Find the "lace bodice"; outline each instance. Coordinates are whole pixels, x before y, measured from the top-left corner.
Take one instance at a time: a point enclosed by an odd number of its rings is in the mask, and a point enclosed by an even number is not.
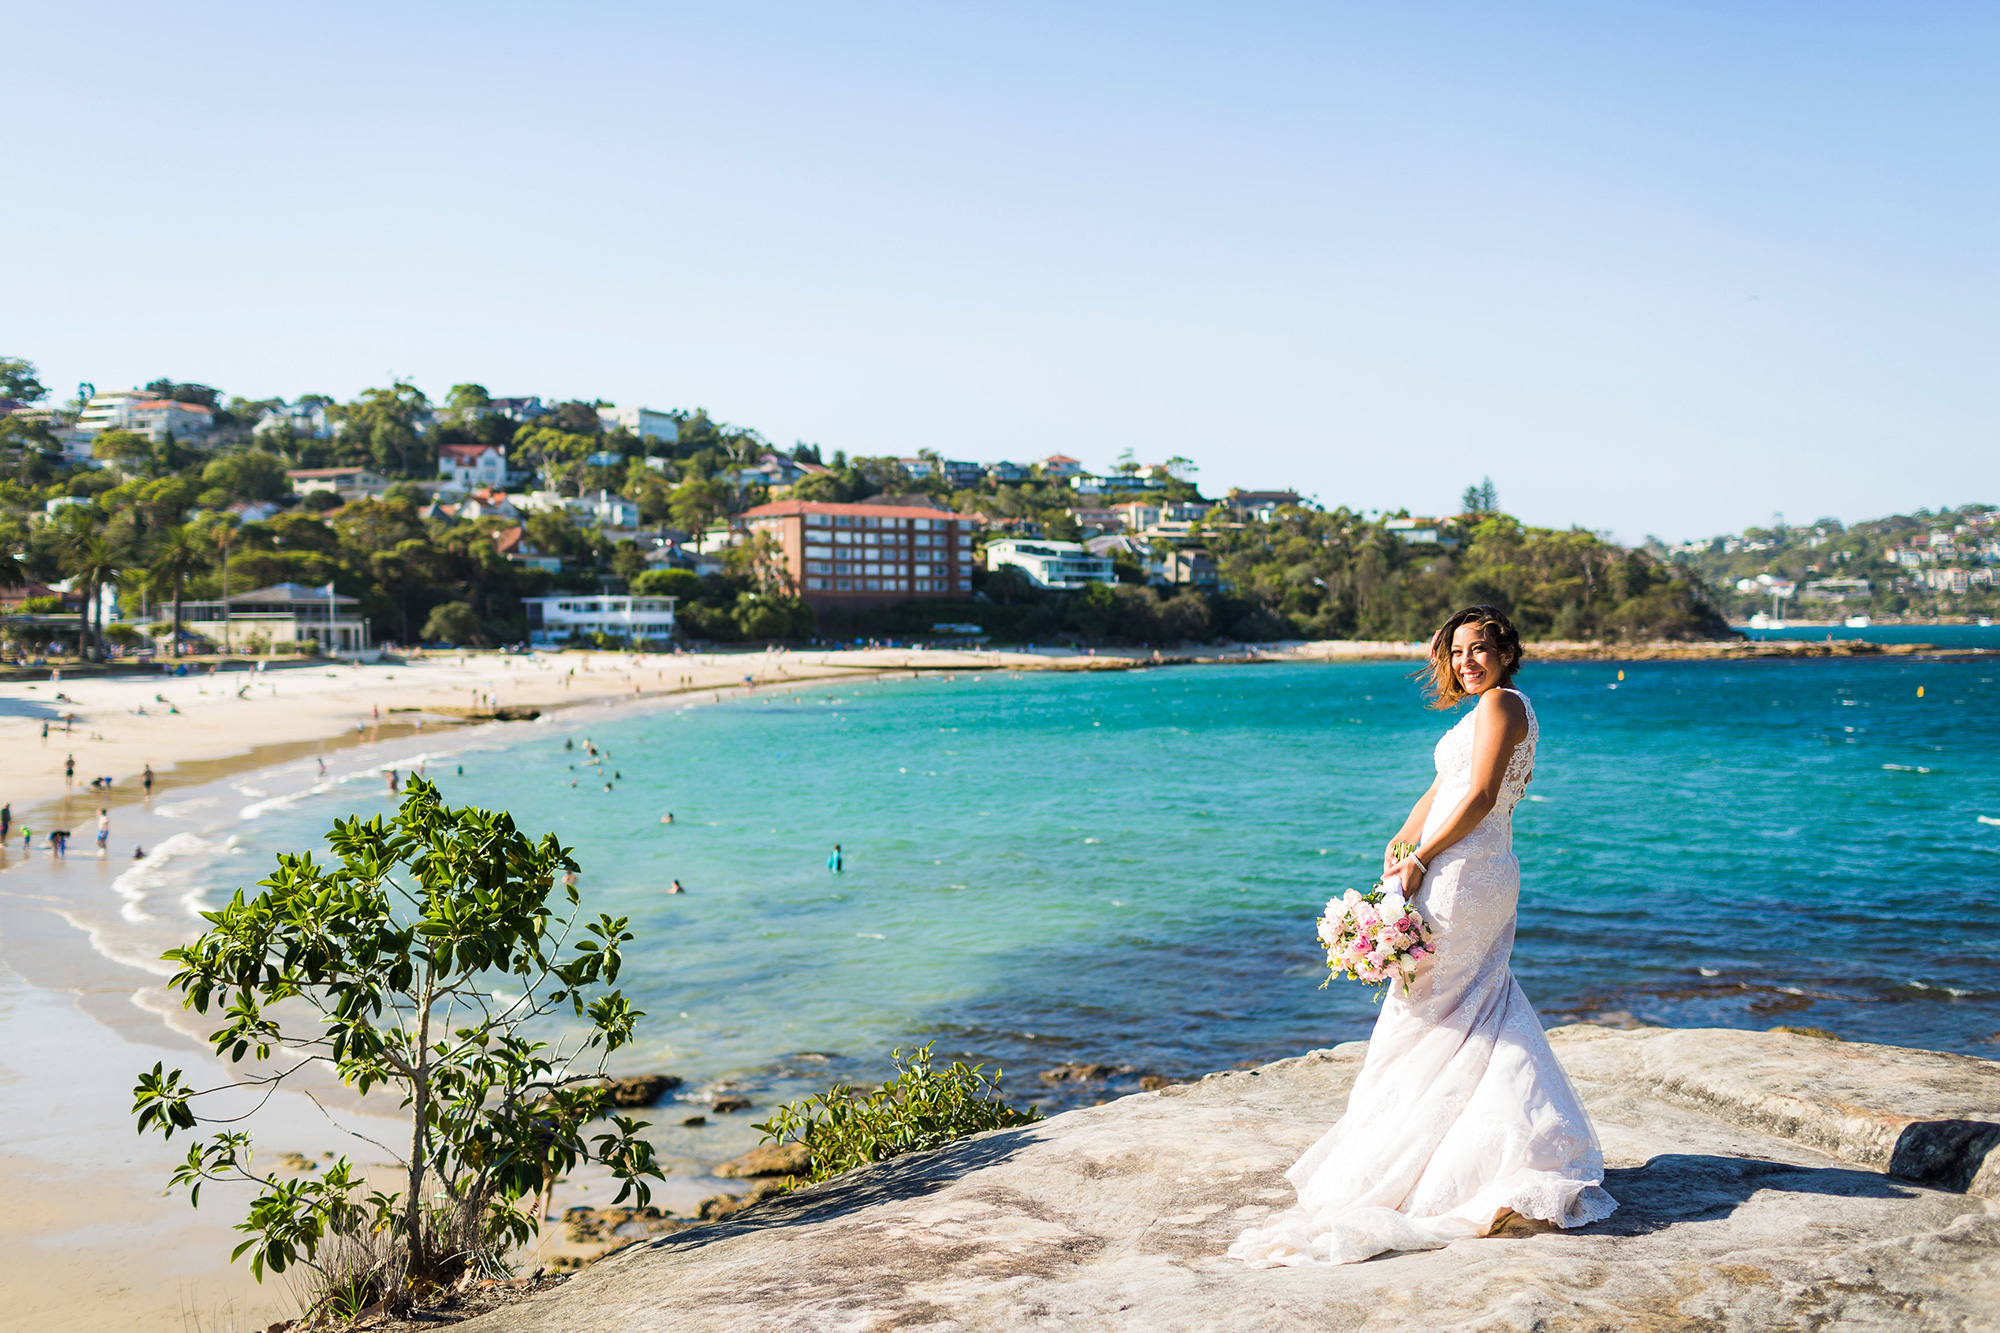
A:
[[[1476,710],[1468,713],[1438,741],[1434,753],[1436,772],[1444,779],[1433,807],[1434,812],[1452,807],[1470,786]],[[1521,799],[1532,776],[1539,731],[1535,712],[1531,702],[1520,691],[1508,690],[1521,700],[1527,712],[1528,726],[1527,735],[1515,748],[1504,773],[1497,803],[1487,817],[1487,822],[1506,823]]]

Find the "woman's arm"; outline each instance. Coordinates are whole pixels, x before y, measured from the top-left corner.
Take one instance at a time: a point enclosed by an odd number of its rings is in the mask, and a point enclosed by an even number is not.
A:
[[[1383,873],[1387,875],[1398,859],[1392,853],[1392,849],[1397,843],[1416,844],[1420,838],[1442,778],[1440,774],[1413,807],[1405,823],[1384,848]]]
[[[1425,873],[1416,864],[1430,865],[1435,857],[1469,834],[1497,804],[1504,773],[1517,745],[1527,735],[1527,712],[1517,695],[1495,688],[1482,695],[1476,706],[1470,789],[1438,831],[1420,845],[1414,857],[1392,868],[1392,876],[1401,880],[1405,897],[1415,895]]]

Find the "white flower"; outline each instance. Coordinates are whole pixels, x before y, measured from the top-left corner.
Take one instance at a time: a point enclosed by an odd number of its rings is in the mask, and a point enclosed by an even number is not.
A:
[[[1403,915],[1406,907],[1405,899],[1399,891],[1390,891],[1379,905],[1378,909],[1383,919],[1391,921],[1398,919]]]

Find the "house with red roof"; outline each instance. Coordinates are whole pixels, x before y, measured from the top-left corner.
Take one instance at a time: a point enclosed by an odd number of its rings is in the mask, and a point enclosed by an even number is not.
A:
[[[438,446],[439,477],[455,487],[468,491],[480,488],[499,488],[505,485],[507,474],[505,450],[486,444],[447,444]]]

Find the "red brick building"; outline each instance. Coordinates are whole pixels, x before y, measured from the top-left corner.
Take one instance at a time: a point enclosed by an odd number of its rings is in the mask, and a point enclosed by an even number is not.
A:
[[[783,500],[752,508],[732,521],[748,532],[773,537],[792,586],[812,606],[860,606],[892,601],[970,597],[974,519],[947,510],[903,505]]]

